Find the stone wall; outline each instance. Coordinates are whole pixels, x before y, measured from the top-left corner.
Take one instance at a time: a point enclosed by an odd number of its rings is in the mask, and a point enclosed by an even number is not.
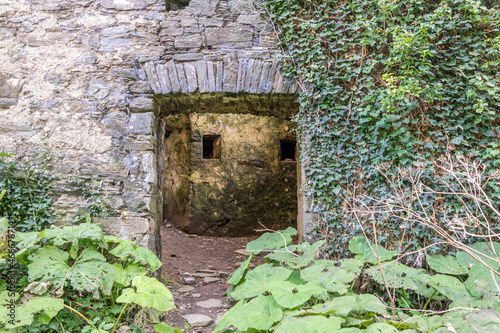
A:
[[[37,161],[41,140],[51,156],[54,172],[62,176],[71,174],[86,178],[95,177],[104,181],[110,218],[102,221],[106,231],[123,237],[135,239],[159,253],[159,228],[162,198],[158,165],[163,146],[160,112],[168,113],[168,102],[162,106],[155,103],[154,97],[218,92],[232,94],[239,92],[293,94],[299,89],[293,82],[282,78],[276,56],[275,37],[271,27],[249,0],[192,0],[185,9],[167,11],[164,0],[0,0],[0,151],[13,153],[15,159]],[[66,223],[77,213],[85,212],[85,204],[78,187],[61,178],[54,186],[55,220],[58,224]]]

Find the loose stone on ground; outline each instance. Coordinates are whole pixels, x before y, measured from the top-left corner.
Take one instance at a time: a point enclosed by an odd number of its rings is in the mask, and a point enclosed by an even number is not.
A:
[[[209,300],[198,302],[197,301],[196,305],[204,308],[218,308],[223,306],[222,301],[219,299],[209,299]]]
[[[186,315],[181,316],[186,319],[189,324],[193,327],[203,327],[209,325],[213,322],[213,319],[205,315],[199,314],[190,314]]]

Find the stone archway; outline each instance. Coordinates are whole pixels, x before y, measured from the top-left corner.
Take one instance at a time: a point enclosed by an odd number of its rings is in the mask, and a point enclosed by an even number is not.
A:
[[[185,231],[202,234],[219,235],[239,235],[250,233],[262,223],[268,227],[278,229],[297,225],[297,158],[296,143],[293,131],[294,124],[289,120],[297,106],[293,95],[265,95],[212,93],[157,97],[164,138],[164,158],[159,156],[160,179],[163,197],[163,217]],[[292,157],[289,149],[284,152],[283,145],[294,144]]]

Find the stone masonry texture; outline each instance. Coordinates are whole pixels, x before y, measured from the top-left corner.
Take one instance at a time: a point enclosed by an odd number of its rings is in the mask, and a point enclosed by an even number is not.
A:
[[[281,75],[275,37],[272,27],[250,0],[199,0],[166,2],[162,0],[0,0],[0,152],[12,153],[15,160],[38,162],[41,142],[49,153],[56,175],[75,175],[102,180],[107,193],[106,201],[110,218],[94,220],[102,224],[106,232],[138,242],[159,254],[162,193],[159,176],[159,156],[163,144],[159,111],[155,97],[176,94],[295,94],[299,90],[297,84]],[[62,178],[54,183],[55,224],[67,224],[75,214],[85,212],[85,204],[80,189]]]

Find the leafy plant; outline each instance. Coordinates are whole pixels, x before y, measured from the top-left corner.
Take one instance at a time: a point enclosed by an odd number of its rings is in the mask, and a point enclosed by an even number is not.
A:
[[[415,332],[480,331],[488,329],[494,331],[500,329],[500,290],[497,286],[500,282],[498,262],[489,262],[496,270],[494,279],[488,268],[465,252],[458,252],[455,256],[427,255],[426,259],[432,268],[430,272],[401,264],[393,257],[401,255],[396,251],[389,251],[359,236],[351,239],[349,246],[354,257],[337,261],[317,259],[316,255],[324,241],[311,244],[292,245],[290,236],[295,232],[288,230],[264,235],[247,245],[247,250],[253,254],[232,275],[228,282],[233,286],[226,291],[228,296],[238,302],[223,315],[214,332],[355,332],[359,331],[382,332],[410,331]],[[372,287],[383,294],[384,285],[397,289],[400,294],[413,293],[422,299],[424,306],[392,308],[394,315],[390,315],[391,306],[385,304],[388,294],[382,297],[375,294],[361,293],[362,288],[356,286],[368,278]],[[477,243],[474,248],[484,250],[484,257],[497,258],[494,253],[500,250],[500,243]],[[425,310],[430,300],[445,300],[450,308],[440,312]],[[269,252],[265,257],[268,262],[249,270],[249,265],[254,253]],[[277,239],[281,239],[281,246],[277,245]]]
[[[47,229],[40,232],[16,233],[17,251],[16,255],[22,270],[27,271],[27,279],[19,287],[24,289],[24,294],[12,296],[5,288],[0,289],[0,328],[16,329],[22,332],[35,330],[43,332],[63,329],[67,332],[114,332],[123,318],[128,322],[134,320],[133,313],[147,309],[160,313],[172,309],[174,305],[171,294],[165,286],[153,278],[147,277],[148,271],[153,274],[162,264],[151,251],[137,246],[134,242],[122,240],[113,236],[104,236],[99,224],[84,223],[79,225]],[[15,304],[16,313],[15,322],[9,322],[10,307]],[[0,266],[1,271],[8,269],[4,261]]]
[[[53,174],[45,167],[38,168],[34,167],[19,167],[16,163],[4,161],[4,158],[10,156],[10,154],[0,153],[0,190],[3,194],[3,200],[0,200],[0,215],[16,224],[16,229],[22,231],[40,231],[51,224],[52,212],[52,200],[50,196],[50,191],[52,187]]]
[[[301,138],[301,164],[309,182],[301,189],[314,200],[312,212],[318,221],[317,237],[328,240],[324,249],[339,258],[347,254],[347,244],[353,236],[362,234],[359,225],[347,214],[345,201],[363,193],[372,198],[390,198],[395,195],[385,177],[377,171],[377,166],[384,164],[395,166],[387,171],[388,178],[395,176],[397,168],[420,167],[426,169],[421,178],[430,188],[438,184],[434,163],[444,154],[469,156],[486,164],[485,176],[492,174],[499,165],[500,77],[500,9],[498,1],[483,0],[335,1],[265,0],[262,5],[272,21],[283,51],[283,68],[286,75],[298,80],[301,87],[299,112],[296,117]],[[380,242],[390,248],[401,237],[400,220],[391,217],[378,224]],[[433,241],[434,233],[420,224],[408,229],[407,245],[414,250]],[[484,187],[494,206],[500,205],[500,189],[495,181],[489,180]],[[450,216],[462,213],[462,206],[455,201],[443,200],[442,204]],[[409,255],[407,260],[414,260],[417,255]],[[428,250],[440,251],[439,245]],[[430,202],[441,198],[426,198]]]

